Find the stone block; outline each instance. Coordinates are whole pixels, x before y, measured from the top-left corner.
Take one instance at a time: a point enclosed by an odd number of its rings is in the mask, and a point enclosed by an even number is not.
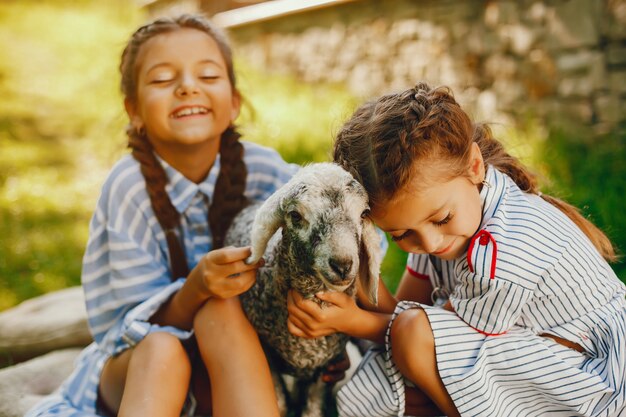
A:
[[[46,396],[54,392],[71,373],[73,369],[73,364],[81,349],[74,348],[55,351],[20,364],[0,370],[0,416],[7,417],[21,417],[38,402]]]
[[[626,95],[626,68],[625,70],[615,71],[609,71],[609,90],[618,94]]]
[[[610,40],[622,40],[626,39],[626,0],[613,0],[607,2],[606,13],[603,17],[603,21],[602,30],[604,35]]]
[[[53,350],[70,347],[84,346],[90,343],[92,339],[88,327],[82,287],[72,287],[27,300],[15,307],[0,313],[0,355],[1,365],[6,365],[44,354]]]

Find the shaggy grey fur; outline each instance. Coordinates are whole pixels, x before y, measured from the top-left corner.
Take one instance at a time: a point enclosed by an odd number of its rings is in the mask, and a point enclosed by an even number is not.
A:
[[[295,404],[303,407],[306,416],[319,415],[320,391],[320,374],[327,364],[343,352],[347,341],[347,335],[338,334],[312,339],[301,338],[293,335],[287,330],[287,291],[293,288],[305,297],[321,303],[314,295],[320,291],[343,291],[354,296],[357,277],[371,302],[376,303],[381,256],[380,249],[380,238],[368,216],[368,199],[364,189],[351,175],[336,164],[318,163],[305,166],[284,186],[261,205],[253,205],[243,210],[234,220],[227,234],[225,244],[236,246],[252,246],[252,255],[246,262],[252,263],[263,257],[267,263],[258,271],[256,284],[241,297],[244,310],[265,345],[275,377],[277,373],[293,375],[296,379],[295,385],[300,392],[294,395],[307,404]]]

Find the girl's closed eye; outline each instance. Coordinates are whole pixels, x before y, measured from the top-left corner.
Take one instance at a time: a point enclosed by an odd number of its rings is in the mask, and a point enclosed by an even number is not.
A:
[[[220,78],[220,75],[208,73],[207,73],[199,75],[201,76],[198,77],[203,80],[216,80]]]
[[[433,222],[434,225],[439,227],[444,225],[448,223],[452,220],[453,217],[451,213],[449,213],[441,220]]]
[[[397,242],[402,240],[409,236],[409,235],[411,231],[409,229],[402,234],[398,236],[393,236],[392,234],[391,239],[392,241]]]
[[[162,73],[156,74],[149,78],[148,81],[149,84],[164,84],[170,82],[175,78],[174,74],[168,72],[164,72]]]
[[[211,81],[220,79],[223,75],[223,71],[222,69],[211,64],[206,65],[202,65],[197,71],[197,75],[199,79],[203,80],[207,80]]]
[[[159,78],[150,81],[150,84],[164,84],[172,81],[172,79],[170,78]]]

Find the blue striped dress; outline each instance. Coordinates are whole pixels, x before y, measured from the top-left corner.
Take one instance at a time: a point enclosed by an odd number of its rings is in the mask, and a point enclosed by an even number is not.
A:
[[[107,359],[138,343],[148,334],[157,330],[169,332],[182,339],[188,338],[191,333],[174,327],[161,327],[147,321],[151,316],[185,281],[185,277],[176,277],[172,281],[166,238],[153,212],[139,164],[129,155],[122,158],[113,168],[105,182],[94,214],[90,224],[89,239],[83,260],[82,283],[85,295],[89,326],[94,340],[78,357],[74,372],[63,384],[59,393],[45,399],[27,413],[27,417],[42,416],[96,416],[97,389],[102,368]],[[208,209],[220,168],[219,155],[205,180],[198,184],[189,180],[161,159],[169,180],[166,190],[174,206],[181,214],[182,233],[188,264],[192,269],[212,247],[211,234],[207,222]],[[245,195],[252,202],[263,201],[289,180],[299,167],[285,162],[274,150],[244,141],[244,160],[248,171]]]
[[[407,261],[407,269],[417,279],[429,279],[439,298],[432,307],[404,300],[398,304],[392,319],[406,309],[421,308],[427,313],[433,331],[439,375],[461,416],[626,416],[626,288],[587,238],[566,215],[540,197],[522,192],[509,177],[489,166],[486,185],[482,190],[482,222],[465,255],[448,262],[431,256],[411,254]],[[388,327],[386,345],[368,353],[351,379],[338,393],[340,416],[403,416],[405,407],[405,386],[409,383],[393,364]],[[577,343],[585,349],[583,353],[570,349],[540,334],[549,334]],[[455,312],[439,307],[449,299]]]

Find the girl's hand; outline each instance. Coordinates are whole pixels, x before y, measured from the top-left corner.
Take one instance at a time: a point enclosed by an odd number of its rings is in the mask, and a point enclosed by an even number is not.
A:
[[[345,348],[341,355],[328,365],[322,374],[322,380],[328,384],[332,385],[342,380],[345,376],[346,371],[349,369],[351,364],[347,351],[346,352]]]
[[[290,290],[287,298],[289,315],[287,323],[289,331],[296,336],[308,338],[315,338],[324,336],[339,332],[349,333],[351,328],[351,324],[361,310],[356,304],[355,300],[350,296],[344,293],[336,292],[321,292],[315,295],[319,299],[325,301],[332,305],[322,307],[316,303],[310,300],[306,300],[296,291]]]
[[[255,282],[256,278],[256,270],[265,264],[263,259],[252,265],[247,265],[244,261],[251,253],[250,247],[237,248],[235,247],[226,247],[211,251],[205,255],[191,272],[188,279],[192,281],[198,292],[207,298],[215,297],[223,299],[236,296],[250,289]]]

